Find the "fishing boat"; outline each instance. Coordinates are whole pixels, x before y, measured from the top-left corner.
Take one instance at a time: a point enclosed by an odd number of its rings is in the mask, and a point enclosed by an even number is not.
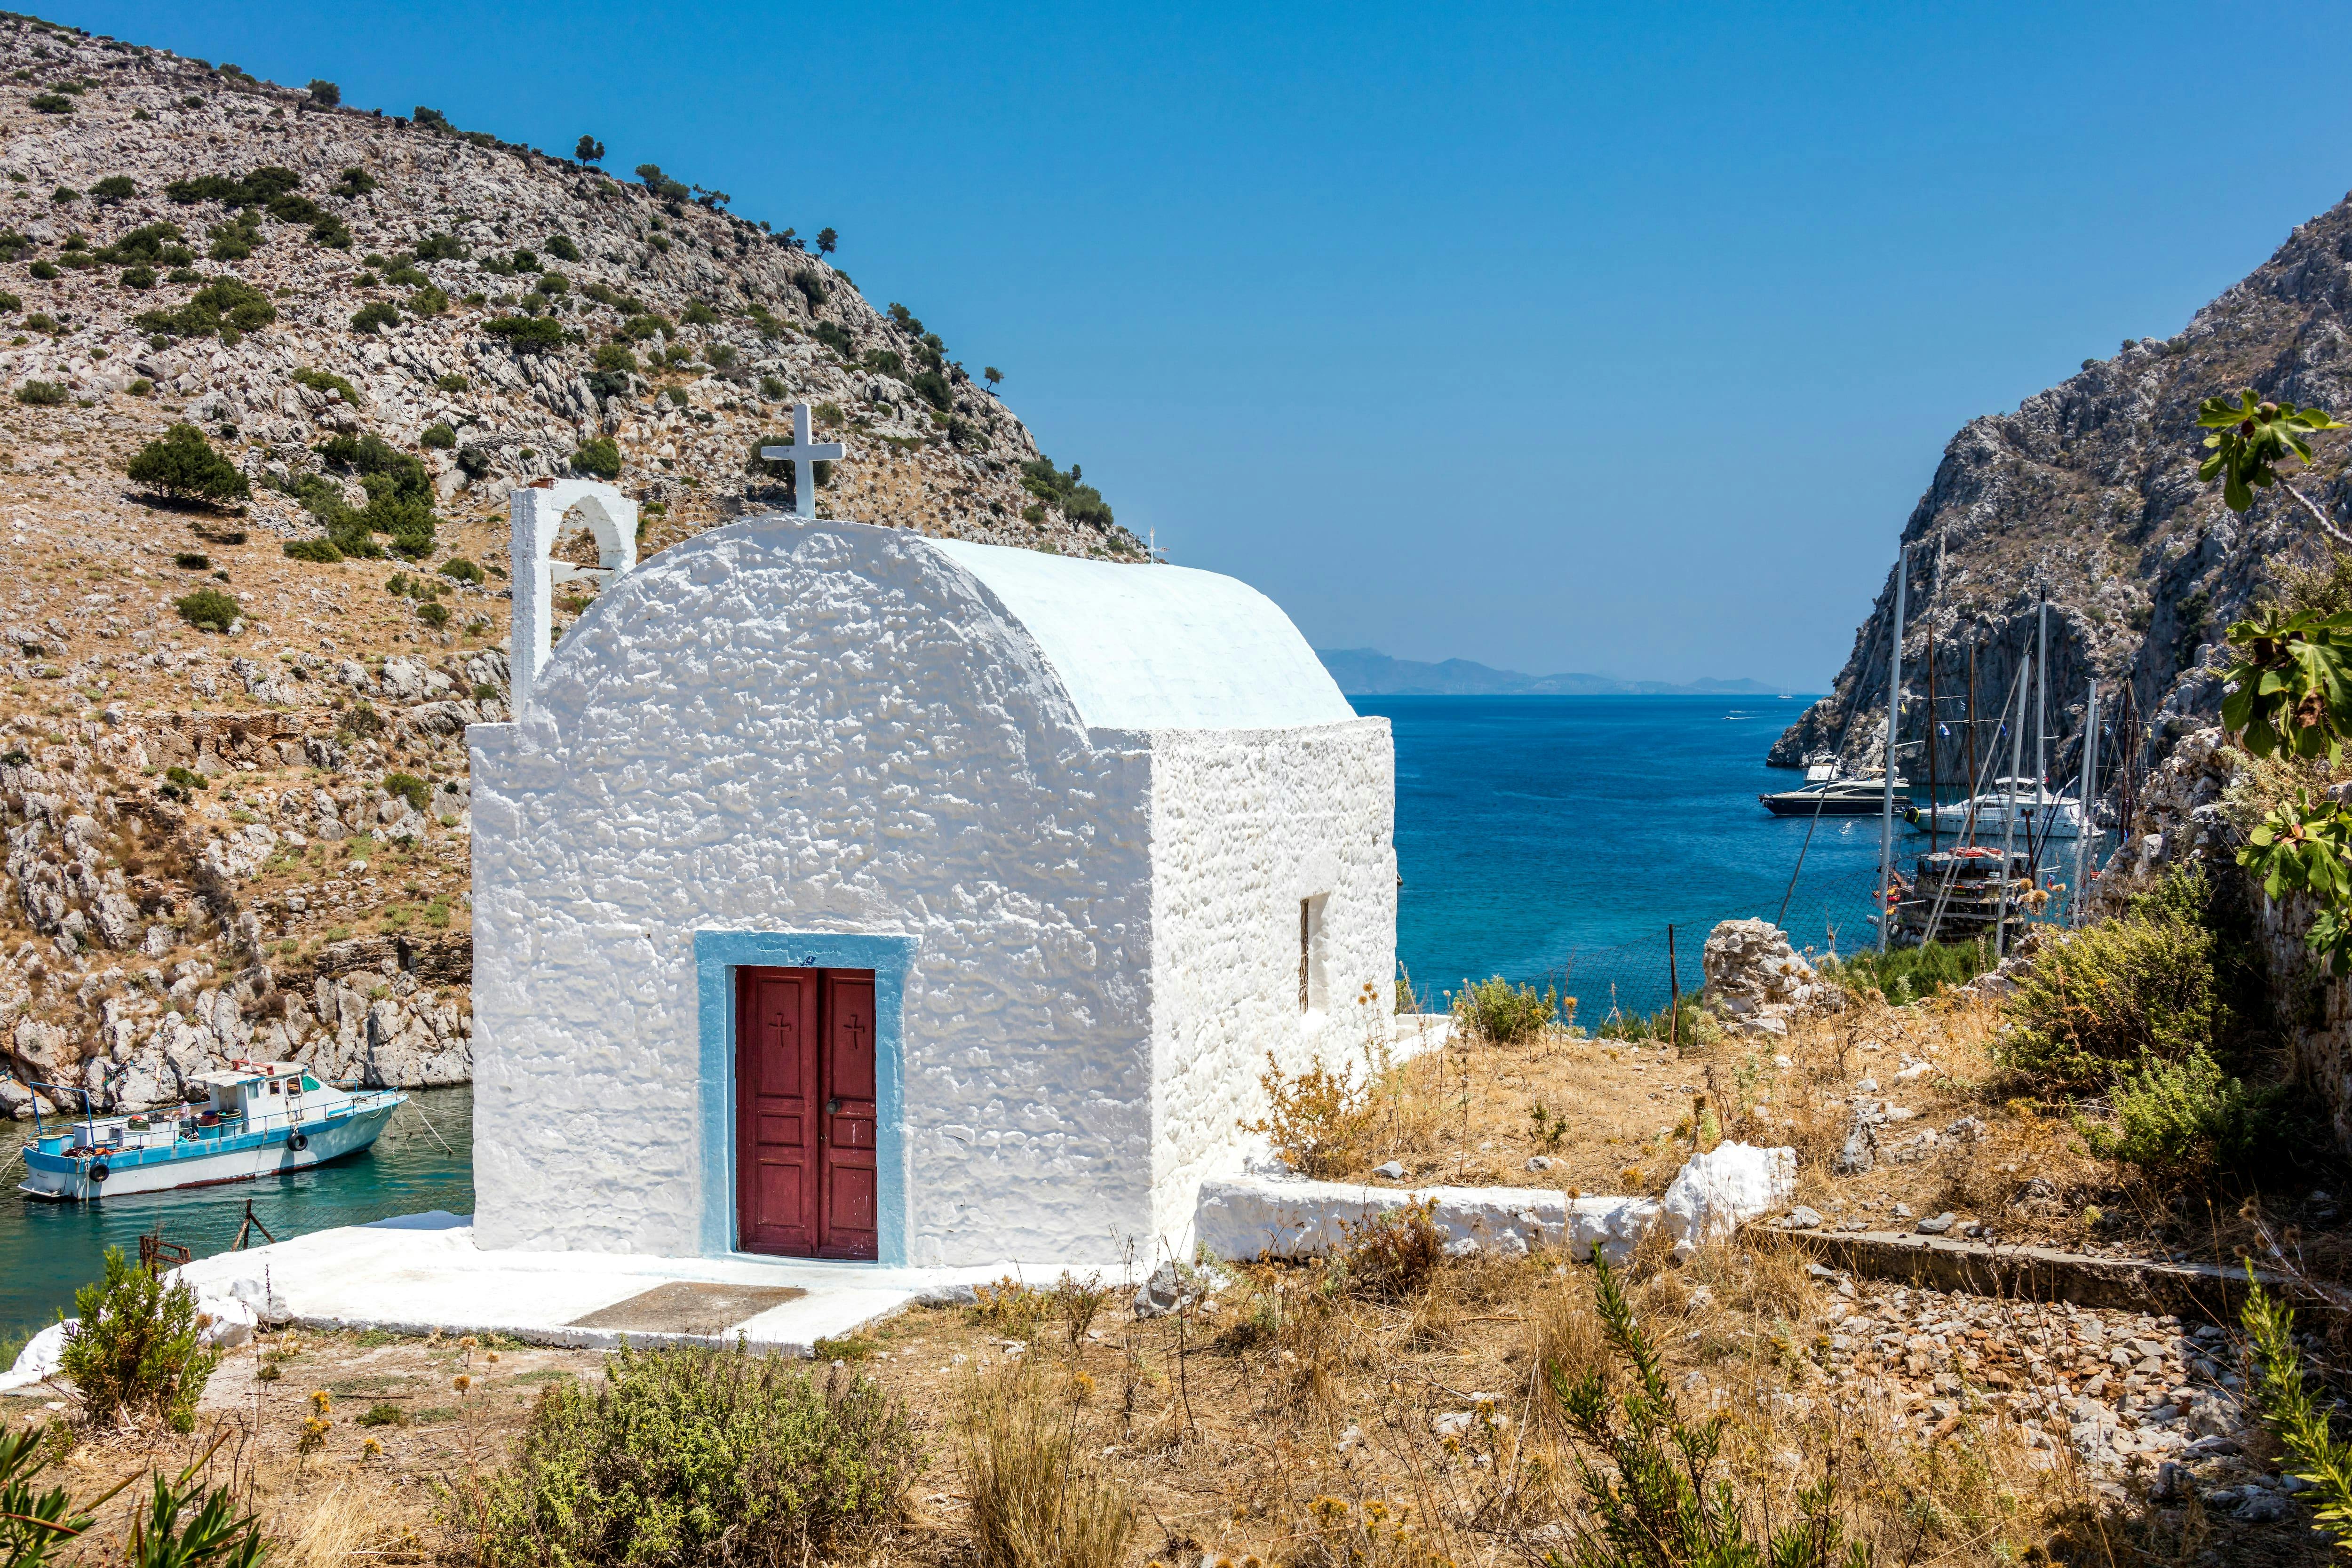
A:
[[[1973,847],[1919,856],[1915,862],[1915,876],[1906,886],[1898,879],[1894,892],[1890,940],[1899,945],[1916,945],[1932,932],[1937,942],[1964,941],[1982,936],[2005,924],[2013,933],[2038,912],[2043,901],[2036,893],[2032,856],[2012,850],[2003,875],[2003,857],[1999,849]]]
[[[205,1091],[203,1101],[109,1118],[93,1117],[84,1096],[84,1117],[53,1131],[42,1126],[23,1153],[29,1177],[17,1189],[34,1198],[78,1201],[229,1183],[308,1169],[368,1149],[407,1095],[393,1090],[350,1091],[323,1084],[297,1064],[249,1064],[203,1075],[194,1081]]]
[[[2080,800],[2051,793],[2039,780],[2005,776],[1991,781],[1992,787],[1966,801],[1906,810],[1904,816],[1916,830],[1952,835],[1965,834],[1971,826],[1979,841],[2002,835],[2009,828],[2011,814],[2015,813],[2015,832],[2032,841],[2079,838],[2085,829]]]
[[[1817,760],[1807,764],[1804,784],[1798,788],[1759,795],[1759,803],[1771,814],[1782,816],[1877,816],[1885,808],[1885,777],[1857,777],[1845,774],[1836,760]],[[1909,805],[1907,781],[1898,776],[1894,784],[1898,811]]]

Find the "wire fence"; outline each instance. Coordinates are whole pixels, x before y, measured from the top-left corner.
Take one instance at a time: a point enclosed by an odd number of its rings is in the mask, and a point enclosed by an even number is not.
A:
[[[1508,977],[1558,994],[1563,1018],[1596,1032],[1616,1029],[1662,1015],[1676,994],[1693,995],[1704,986],[1703,949],[1709,934],[1724,921],[1759,918],[1779,926],[1797,952],[1814,963],[1876,951],[1879,935],[1873,917],[1879,894],[1879,869],[1874,853],[1867,863],[1828,860],[1799,869],[1780,908],[1772,900],[1745,907],[1683,910],[1615,939],[1570,942],[1538,971]],[[2065,840],[2042,847],[2034,877],[2038,894],[2011,923],[2011,936],[2028,925],[2067,922],[2073,916],[2074,843]],[[1458,984],[1485,976],[1450,976],[1434,988],[1414,976],[1423,1005],[1443,1011]],[[1898,868],[1906,868],[1929,847],[1927,838],[1907,833],[1896,844]],[[2086,847],[2086,869],[2101,865],[2115,842],[2112,834]],[[1970,941],[1967,932],[1954,930],[1938,941]]]

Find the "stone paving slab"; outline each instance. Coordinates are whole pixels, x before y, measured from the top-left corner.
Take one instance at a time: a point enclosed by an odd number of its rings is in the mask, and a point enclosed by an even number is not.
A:
[[[973,1287],[1008,1276],[1044,1285],[1067,1270],[1111,1279],[1118,1271],[1097,1265],[1004,1261],[973,1268],[915,1268],[802,1259],[660,1258],[639,1255],[488,1250],[476,1247],[469,1223],[458,1216],[437,1213],[320,1232],[266,1247],[195,1260],[177,1272],[201,1292],[270,1302],[269,1320],[320,1329],[382,1330],[417,1334],[500,1333],[529,1342],[593,1348],[674,1342],[731,1344],[740,1337],[756,1350],[807,1356],[820,1339],[842,1337],[918,1301],[971,1300]],[[650,1299],[668,1303],[672,1327],[633,1328],[606,1316]],[[685,1305],[698,1297],[703,1311],[689,1313]]]

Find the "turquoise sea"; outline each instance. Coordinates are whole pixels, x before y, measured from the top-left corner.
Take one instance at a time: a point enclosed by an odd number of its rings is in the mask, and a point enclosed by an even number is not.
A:
[[[1797,774],[1762,766],[1768,745],[1804,706],[1799,698],[1361,698],[1357,710],[1392,721],[1398,754],[1397,842],[1402,877],[1400,953],[1417,988],[1435,1005],[1464,980],[1494,974],[1559,984],[1591,1025],[1615,1005],[1654,1011],[1667,996],[1666,925],[1675,923],[1681,982],[1696,985],[1699,944],[1717,920],[1780,912],[1798,945],[1851,951],[1874,940],[1867,918],[1879,847],[1876,819],[1823,819],[1807,842],[1807,822],[1769,817],[1755,796],[1796,784]],[[47,1322],[112,1244],[134,1253],[140,1233],[154,1228],[205,1255],[231,1245],[247,1200],[278,1237],[426,1209],[471,1213],[470,1089],[419,1093],[372,1153],[296,1177],[83,1206],[38,1205],[0,1187],[0,1337]],[[0,1123],[0,1160],[11,1166],[31,1124]],[[1915,834],[1898,832],[1898,848],[1923,847]],[[1802,848],[1805,868],[1789,889]]]

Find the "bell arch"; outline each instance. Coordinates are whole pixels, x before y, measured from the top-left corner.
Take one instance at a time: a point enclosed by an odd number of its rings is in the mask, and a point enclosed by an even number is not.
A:
[[[509,668],[513,710],[519,717],[528,706],[537,672],[552,654],[552,589],[556,584],[585,576],[606,587],[635,566],[638,505],[614,486],[593,480],[544,479],[510,492],[512,614]],[[562,537],[583,529],[593,534],[600,565],[588,569],[551,559]]]

